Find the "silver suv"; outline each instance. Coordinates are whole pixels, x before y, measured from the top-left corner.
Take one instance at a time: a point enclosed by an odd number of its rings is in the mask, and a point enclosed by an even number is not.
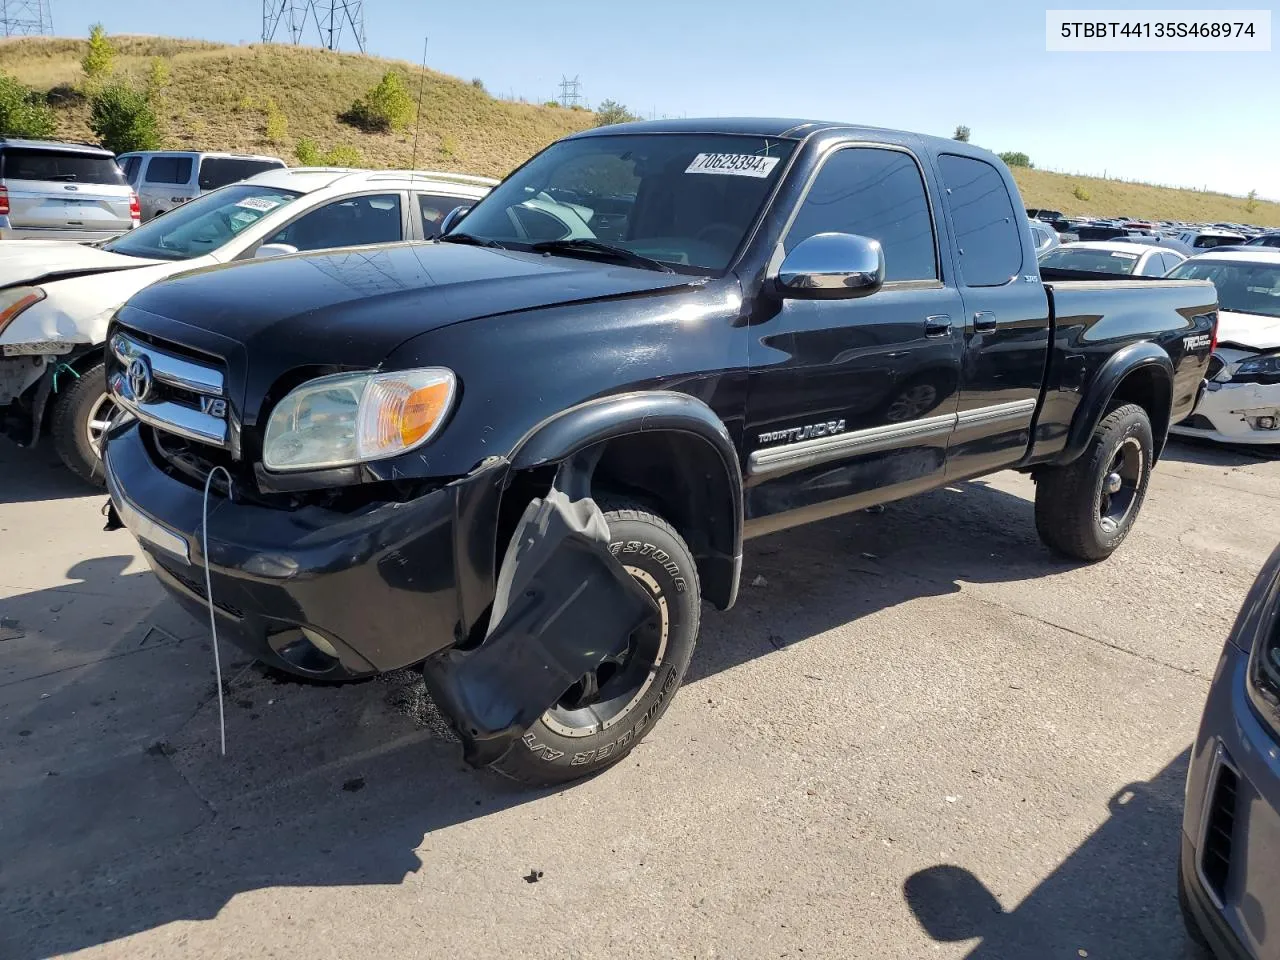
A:
[[[99,240],[109,238],[137,226],[140,214],[137,197],[126,181],[111,152],[100,147],[70,143],[0,138],[0,240],[29,239]]]
[[[276,157],[188,151],[141,151],[121,154],[117,159],[129,183],[136,191],[140,199],[142,219],[146,221],[207,192],[270,170],[285,168],[284,161]]]

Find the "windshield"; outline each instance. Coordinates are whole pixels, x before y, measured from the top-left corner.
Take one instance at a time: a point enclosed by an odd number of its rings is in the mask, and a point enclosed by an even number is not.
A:
[[[1137,253],[1067,245],[1058,248],[1043,255],[1039,260],[1040,267],[1112,274],[1132,274],[1139,257]]]
[[[1241,262],[1225,260],[1188,260],[1167,274],[1169,279],[1211,280],[1216,287],[1220,310],[1254,314],[1280,318],[1280,264]]]
[[[450,232],[525,250],[547,241],[596,240],[660,262],[678,271],[694,273],[721,272],[727,268],[752,227],[794,147],[793,142],[764,137],[694,134],[642,134],[589,137],[556,142],[493,190]],[[584,246],[558,249],[557,253],[595,258],[601,254]]]
[[[123,255],[170,260],[185,260],[213,252],[268,214],[301,196],[298,192],[247,184],[235,184],[202,196],[104,244],[103,249]]]

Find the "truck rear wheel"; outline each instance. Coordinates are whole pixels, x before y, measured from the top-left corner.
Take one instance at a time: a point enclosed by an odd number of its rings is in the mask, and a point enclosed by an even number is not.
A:
[[[1153,441],[1150,421],[1145,409],[1129,403],[1112,410],[1100,421],[1084,453],[1069,465],[1044,471],[1038,477],[1035,506],[1036,528],[1043,542],[1055,551],[1077,560],[1094,561],[1105,559],[1123,542],[1135,521],[1145,497],[1153,460]]]
[[[67,377],[70,381],[66,389],[59,392],[52,411],[50,430],[55,449],[63,463],[73,472],[89,483],[100,486],[105,484],[100,451],[101,439],[115,407],[106,390],[104,363],[97,363],[80,373],[78,378]]]
[[[657,722],[670,703],[687,670],[697,638],[700,615],[700,585],[693,557],[683,539],[664,519],[634,504],[601,502],[610,533],[610,549],[627,570],[652,596],[661,614],[655,623],[636,631],[623,658],[605,663],[573,685],[492,767],[502,774],[530,785],[552,785],[592,775],[622,760]]]

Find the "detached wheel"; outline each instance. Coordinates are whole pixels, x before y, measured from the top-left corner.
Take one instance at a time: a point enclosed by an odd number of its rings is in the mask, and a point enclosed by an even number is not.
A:
[[[1108,413],[1098,425],[1086,451],[1073,463],[1043,472],[1038,479],[1035,506],[1036,527],[1042,541],[1052,549],[1071,558],[1087,561],[1103,560],[1118,548],[1130,531],[1144,501],[1153,460],[1153,441],[1150,420],[1143,408],[1129,403]]]
[[[106,390],[104,365],[99,363],[82,372],[78,378],[72,379],[66,389],[59,392],[52,411],[50,430],[56,452],[67,467],[87,482],[99,486],[105,485],[100,451],[102,438],[117,409]]]
[[[576,682],[493,767],[501,774],[531,785],[556,784],[592,775],[622,760],[665,712],[688,667],[699,629],[700,586],[693,558],[681,536],[662,518],[635,505],[600,503],[610,530],[611,551],[652,597],[658,616],[631,636],[627,651]]]

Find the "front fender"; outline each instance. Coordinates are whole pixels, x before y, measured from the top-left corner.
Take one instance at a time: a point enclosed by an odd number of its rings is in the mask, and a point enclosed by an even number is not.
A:
[[[1070,426],[1066,447],[1056,460],[1061,463],[1073,461],[1084,452],[1098,424],[1102,419],[1117,389],[1126,378],[1140,370],[1148,370],[1163,378],[1168,387],[1167,395],[1171,398],[1174,373],[1171,358],[1162,347],[1150,341],[1139,341],[1121,348],[1106,361],[1086,388],[1086,393],[1077,407]],[[1157,452],[1163,441],[1163,437],[1156,437]],[[1165,411],[1165,424],[1169,420]]]
[[[595,399],[562,411],[534,427],[518,442],[509,457],[514,472],[563,463],[581,452],[616,440],[677,435],[695,455],[665,464],[676,489],[664,491],[662,499],[674,515],[667,517],[689,542],[697,560],[705,597],[722,609],[728,609],[736,598],[742,556],[743,486],[739,454],[723,422],[709,406],[691,395],[659,390],[631,392]]]

